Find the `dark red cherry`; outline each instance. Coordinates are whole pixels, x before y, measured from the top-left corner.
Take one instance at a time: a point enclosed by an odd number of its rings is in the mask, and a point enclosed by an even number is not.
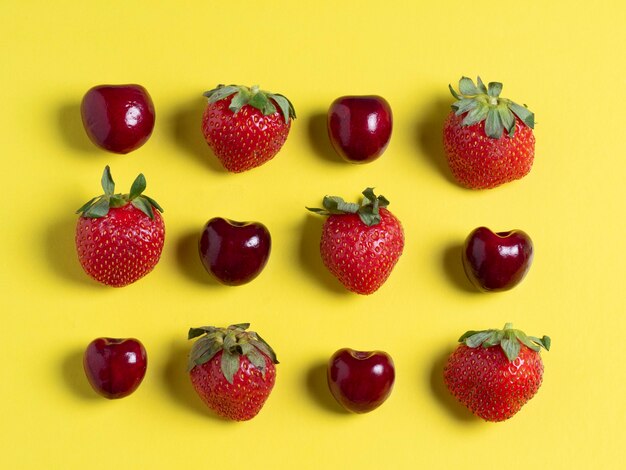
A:
[[[338,98],[332,103],[328,112],[328,133],[332,144],[339,156],[352,163],[367,163],[377,159],[386,149],[392,133],[392,111],[387,101],[381,96],[346,96]]]
[[[133,338],[121,339],[101,337],[94,340],[86,348],[83,358],[83,365],[88,381],[96,392],[109,399],[115,399],[124,397],[135,391],[144,378],[147,366],[147,355],[144,347],[141,342]]]
[[[330,390],[335,399],[347,410],[357,413],[363,413],[371,411],[380,406],[388,397],[392,390],[395,378],[395,372],[393,360],[387,353],[380,351],[357,351],[348,348],[344,348],[337,351],[329,360],[327,377]]]
[[[91,88],[85,95],[81,104],[81,112],[83,124],[88,135],[94,144],[106,150],[116,153],[125,154],[138,148],[146,142],[152,133],[155,120],[155,110],[150,96],[143,86],[132,84],[127,85],[102,85]]]
[[[234,286],[247,283],[256,278],[266,265],[271,251],[271,237],[269,231],[263,224],[256,222],[238,222],[218,217],[209,220],[204,227],[199,243],[199,251],[202,262],[206,270],[220,282],[226,285]]]
[[[480,227],[471,232],[465,242],[462,257],[464,269],[468,278],[479,289],[483,291],[501,291],[510,289],[520,283],[527,273],[532,263],[533,257],[533,244],[529,236],[521,230],[516,230],[495,233],[485,227]]]

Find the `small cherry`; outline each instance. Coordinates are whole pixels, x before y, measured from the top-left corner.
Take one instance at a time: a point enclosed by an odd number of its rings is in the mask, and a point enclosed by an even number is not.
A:
[[[148,139],[153,131],[155,119],[155,112],[152,100],[146,89],[140,85],[130,84],[128,85],[102,85],[91,88],[84,96],[81,105],[82,120],[87,134],[94,144],[105,150],[121,154],[126,154],[142,146]]]
[[[388,102],[380,96],[370,95],[368,96],[344,96],[335,100],[329,108],[327,124],[329,137],[334,148],[341,157],[352,163],[367,163],[375,160],[382,155],[389,143],[392,131],[392,112]]]
[[[102,337],[94,340],[87,346],[83,358],[83,365],[88,381],[96,392],[108,399],[115,399],[127,396],[134,392],[143,380],[147,366],[147,355],[144,347],[139,340],[132,338],[119,339],[115,338]]]
[[[381,405],[389,396],[392,390],[395,378],[395,370],[392,358],[386,353],[382,351],[358,351],[348,348],[344,348],[337,351],[329,360],[327,375],[329,389],[337,401],[347,410],[356,413],[365,413],[373,410]]]
[[[239,222],[219,217],[209,219],[204,228],[199,243],[199,251],[202,262],[207,272],[220,282],[226,285],[235,286],[247,283],[257,277],[264,268],[268,260],[271,250],[271,236],[266,226],[258,222]]]
[[[479,227],[470,233],[465,242],[462,257],[463,264],[465,272],[470,281],[481,291],[502,291],[511,289],[523,280],[531,266],[534,254],[532,241],[526,233],[520,230],[515,230],[495,233],[485,227]]]

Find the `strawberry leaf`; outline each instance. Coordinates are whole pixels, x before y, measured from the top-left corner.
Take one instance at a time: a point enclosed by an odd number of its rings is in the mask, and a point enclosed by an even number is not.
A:
[[[216,88],[206,92],[202,95],[208,98],[209,103],[214,103],[221,100],[226,98],[231,95],[240,91],[239,87],[232,85],[226,86],[222,85],[218,85]]]
[[[500,95],[501,92],[503,87],[502,83],[496,82],[489,82],[487,92],[488,96],[496,98]]]
[[[522,344],[537,352],[543,347],[548,351],[550,346],[550,338],[546,336],[540,339],[536,337],[528,336],[521,330],[513,329],[512,323],[507,323],[503,329],[492,329],[480,331],[471,330],[467,332],[459,338],[459,342],[463,343],[472,348],[480,347],[487,348],[500,346],[510,362],[514,360],[518,357]]]
[[[504,127],[500,119],[500,116],[496,108],[489,108],[486,119],[485,124],[485,132],[487,136],[495,139],[499,139],[503,133]]]
[[[106,198],[101,198],[94,204],[89,207],[82,215],[83,217],[92,218],[100,218],[106,216],[108,213],[110,208],[109,204],[109,200]]]
[[[524,107],[510,101],[508,104],[509,109],[516,115],[530,128],[534,128],[534,115],[531,111]]]
[[[82,213],[88,210],[94,203],[100,197],[95,197],[93,198],[82,206],[76,211],[77,214]]]
[[[112,178],[111,172],[110,171],[110,167],[107,165],[104,170],[101,180],[101,185],[104,191],[105,195],[113,195],[115,188],[115,184]]]
[[[240,354],[231,354],[228,350],[224,349],[222,354],[220,367],[223,374],[227,381],[231,384],[233,384],[234,376],[237,371],[238,371],[240,362]]]
[[[286,124],[288,123],[290,118],[295,119],[296,117],[295,110],[293,106],[289,100],[284,96],[280,94],[271,94],[267,95],[274,100],[280,109]]]
[[[525,107],[517,104],[505,98],[499,98],[503,85],[499,82],[490,82],[487,87],[478,76],[477,82],[478,86],[474,85],[473,81],[466,77],[462,77],[459,83],[459,94],[449,85],[450,90],[457,101],[452,104],[452,108],[457,116],[465,115],[460,125],[467,126],[474,125],[485,121],[485,132],[488,137],[495,139],[501,139],[506,128],[509,137],[513,137],[515,132],[516,116],[528,127],[534,128],[534,114]]]
[[[459,83],[459,90],[462,95],[478,95],[481,91],[476,87],[471,79],[467,77],[462,77]]]
[[[501,342],[501,346],[507,357],[509,361],[513,361],[518,357],[520,350],[520,343],[518,339],[509,330]]]
[[[151,219],[154,219],[154,214],[152,206],[144,197],[139,197],[131,201],[131,203],[134,207],[138,209],[146,215]]]
[[[132,200],[140,196],[142,192],[146,189],[146,180],[143,174],[139,174],[134,181],[131,187],[129,195],[129,199]]]

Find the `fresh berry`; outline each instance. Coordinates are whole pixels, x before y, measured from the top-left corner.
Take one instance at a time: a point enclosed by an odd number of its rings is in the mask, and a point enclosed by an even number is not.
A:
[[[239,421],[249,420],[257,415],[265,403],[273,388],[276,376],[275,364],[278,364],[274,351],[257,333],[246,331],[250,324],[235,324],[225,328],[207,327],[191,328],[188,335],[189,339],[200,337],[194,344],[190,353],[188,370],[193,387],[206,405],[217,414],[228,419]]]
[[[81,105],[81,112],[83,124],[88,135],[95,145],[112,152],[125,154],[138,148],[146,142],[152,133],[155,121],[155,112],[152,100],[146,89],[139,85],[102,85],[91,88],[84,96]]]
[[[527,336],[522,331],[513,329],[511,324],[506,324],[503,330],[468,331],[459,340],[460,344],[450,356],[444,369],[444,381],[451,393],[475,414],[487,421],[501,421],[511,418],[536,394],[542,382],[543,364],[539,352],[542,347],[549,351],[551,340],[546,335],[541,338]]]
[[[348,290],[365,295],[375,292],[387,279],[402,253],[404,245],[404,233],[400,222],[387,208],[389,201],[382,196],[376,196],[370,187],[363,191],[362,204],[346,203],[341,197],[327,196],[323,199],[323,209],[307,209],[313,212],[328,216],[323,227],[320,245],[321,258],[329,270]]]
[[[165,234],[164,222],[160,213],[164,211],[155,200],[141,193],[146,189],[146,178],[141,174],[134,180],[129,194],[114,193],[115,185],[108,166],[104,170],[102,178],[103,195],[93,198],[77,211],[81,215],[78,220],[75,239],[79,261],[87,274],[100,283],[115,287],[121,287],[133,283],[150,272],[156,265],[160,258],[163,247]]]
[[[220,85],[218,87],[205,93],[208,103],[203,115],[202,130],[209,147],[228,171],[238,173],[260,166],[274,157],[282,147],[288,136],[292,121],[296,116],[293,106],[285,96],[260,90],[258,86],[248,87],[232,85],[228,86]]]
[[[395,379],[395,370],[392,358],[386,353],[382,351],[358,351],[348,348],[339,349],[330,359],[327,372],[327,378],[330,391],[338,402],[349,411],[360,413],[370,412],[378,407],[388,398],[391,393]]]
[[[382,155],[389,143],[392,131],[392,112],[388,102],[381,96],[344,96],[335,100],[329,108],[327,124],[329,137],[334,148],[339,155],[347,161],[353,163],[367,163],[375,160]]]
[[[449,166],[454,177],[462,186],[472,189],[485,189],[492,188],[523,177],[530,172],[534,160],[535,138],[533,133],[534,121],[534,114],[525,107],[499,96],[502,89],[502,83],[492,82],[486,87],[479,77],[476,86],[470,78],[464,77],[459,82],[459,94],[449,85],[452,95],[457,99],[444,124],[443,133],[444,146]]]
[[[271,249],[271,236],[266,226],[258,222],[239,222],[217,217],[209,220],[204,227],[199,243],[199,251],[201,260],[207,272],[220,282],[226,285],[235,286],[248,283],[258,276],[267,263]]]
[[[532,241],[526,233],[520,230],[515,230],[495,233],[485,227],[479,227],[470,233],[465,241],[462,256],[463,267],[469,280],[481,291],[504,291],[513,288],[523,280],[529,270],[532,263],[534,254]]]
[[[119,339],[102,337],[94,340],[86,348],[83,358],[84,371],[90,384],[96,392],[108,399],[115,399],[127,396],[134,392],[141,383],[145,375],[147,366],[147,356],[144,346],[139,340],[132,338]]]

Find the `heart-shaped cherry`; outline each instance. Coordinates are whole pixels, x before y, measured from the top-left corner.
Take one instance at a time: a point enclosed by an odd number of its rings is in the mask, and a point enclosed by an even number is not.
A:
[[[380,351],[358,351],[348,348],[339,349],[330,359],[327,372],[328,385],[333,396],[343,407],[352,412],[359,413],[365,413],[373,410],[381,405],[388,397],[392,390],[395,378],[395,370],[393,360],[387,353]]]
[[[83,358],[83,365],[88,381],[96,392],[109,399],[115,399],[124,397],[135,391],[144,378],[147,366],[147,355],[144,347],[139,340],[132,338],[121,339],[102,337],[94,340],[86,348]]]
[[[226,285],[235,286],[245,284],[256,278],[266,265],[271,251],[271,236],[266,226],[258,222],[238,222],[219,217],[209,219],[204,228],[199,243],[199,251],[202,262],[206,270],[220,282]]]
[[[145,88],[139,85],[131,84],[127,85],[102,85],[91,88],[84,96],[81,105],[82,120],[87,134],[94,144],[106,150],[116,153],[125,154],[142,146],[149,138],[153,130],[155,119],[155,112],[153,103],[150,96]]]
[[[529,236],[521,230],[516,230],[495,233],[485,227],[479,227],[470,233],[465,242],[462,257],[465,272],[470,281],[481,291],[501,291],[508,290],[520,283],[527,273],[532,263],[533,257],[533,243]]]
[[[379,96],[369,95],[371,96],[346,96],[336,99],[330,106],[327,123],[330,140],[337,153],[346,160],[352,163],[367,163],[377,159],[386,149],[392,133],[392,111],[387,101]]]

